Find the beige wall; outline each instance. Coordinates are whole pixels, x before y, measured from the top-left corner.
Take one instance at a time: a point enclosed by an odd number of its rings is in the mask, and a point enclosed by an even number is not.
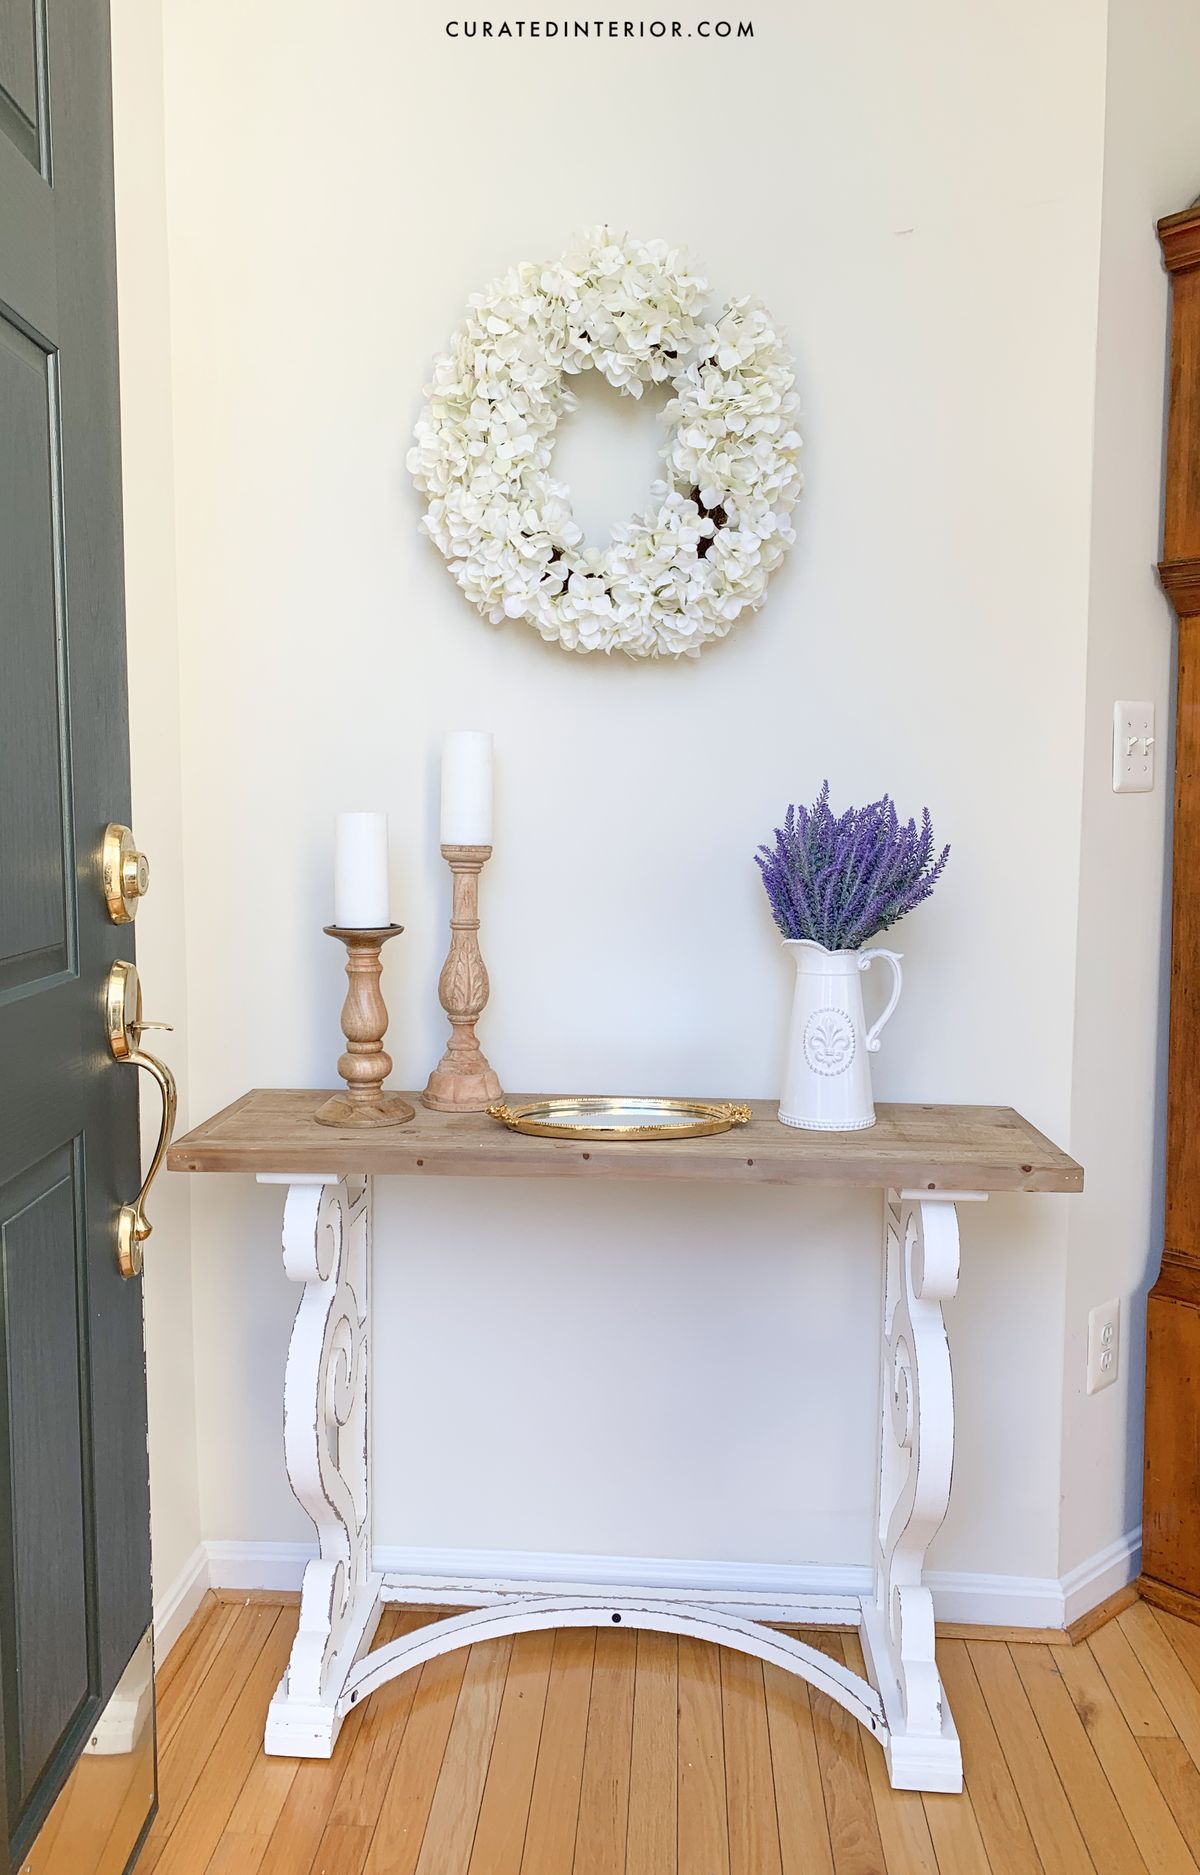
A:
[[[1049,8],[755,6],[752,44],[453,44],[429,9],[297,4],[166,6],[166,113],[158,0],[113,0],[134,815],[156,873],[137,939],[148,999],[170,1019],[186,1124],[254,1083],[327,1084],[338,1045],[339,960],[326,938],[331,817],[340,805],[383,805],[392,816],[395,914],[409,929],[387,956],[398,1083],[420,1082],[441,1046],[435,991],[448,894],[436,847],[436,757],[444,728],[476,722],[496,731],[498,848],[485,878],[485,941],[495,989],[484,1038],[508,1085],[775,1092],[789,986],[749,859],[785,803],[829,776],[842,799],[893,789],[906,809],[927,801],[956,854],[938,898],[900,931],[907,991],[875,1068],[881,1096],[1012,1101],[1088,1163],[1084,1200],[999,1200],[967,1217],[963,1290],[951,1313],[962,1435],[953,1509],[933,1559],[943,1569],[1044,1578],[1081,1566],[1137,1525],[1143,1297],[1157,1253],[1161,1119],[1162,873],[1168,802],[1170,615],[1155,585],[1166,299],[1151,223],[1200,187],[1200,138],[1190,127],[1200,28],[1178,0],[1059,0]],[[869,1538],[878,1278],[874,1205],[842,1195],[384,1184],[379,1201],[378,1536],[391,1544],[774,1560],[865,1560]],[[428,363],[476,286],[598,218],[691,244],[720,292],[759,291],[789,330],[800,368],[808,478],[797,547],[763,614],[691,667],[580,660],[475,618],[416,529],[419,506],[401,464]],[[279,1464],[279,1381],[294,1298],[278,1267],[278,1194],[214,1177],[165,1182],[146,1280],[156,1579],[169,1588],[199,1540],[305,1538]],[[654,470],[652,419],[596,393],[562,435],[559,459],[592,531],[635,506]],[[1159,713],[1160,790],[1118,800],[1108,786],[1114,696],[1152,697]],[[1123,1380],[1094,1399],[1082,1393],[1086,1310],[1116,1292],[1125,1300]],[[211,888],[232,837],[238,857],[227,897]]]
[[[178,1025],[159,1042],[180,1083],[180,1125],[188,1125],[188,1038],[179,733],[180,725],[170,365],[170,307],[167,264],[161,18],[158,0],[112,0],[112,28],[127,626],[134,828],[152,863],[152,887],[136,924],[137,956],[149,1015]],[[156,1612],[185,1569],[201,1540],[191,1290],[190,1192],[185,1181],[161,1178],[149,1208],[154,1228],[146,1256],[145,1298]],[[146,1149],[152,1150],[160,1113],[153,1089],[142,1101]]]
[[[1165,856],[1170,819],[1173,616],[1153,571],[1158,555],[1170,293],[1153,231],[1156,218],[1185,206],[1200,188],[1200,136],[1195,105],[1200,58],[1200,13],[1167,0],[1111,0],[1095,421],[1095,451],[1075,1055],[1074,1140],[1089,1169],[1086,1197],[1070,1211],[1070,1253],[1064,1379],[1064,1500],[1060,1562],[1068,1570],[1140,1518],[1145,1296],[1161,1255],[1167,981],[1163,937],[1166,917]],[[1113,698],[1156,699],[1160,783],[1154,794],[1115,798],[1109,786]],[[1123,1370],[1118,1384],[1091,1399],[1085,1395],[1087,1311],[1114,1295],[1125,1298]]]
[[[454,44],[432,8],[214,0],[166,10],[167,123],[190,1097],[198,1117],[255,1083],[327,1084],[338,1046],[339,960],[328,940],[330,821],[340,805],[380,805],[392,815],[395,914],[409,928],[386,962],[398,1083],[420,1081],[441,1046],[435,980],[445,935],[446,881],[436,848],[436,755],[446,726],[493,727],[498,771],[496,854],[484,880],[489,1052],[509,1085],[774,1092],[789,988],[749,856],[788,801],[830,778],[841,800],[893,789],[906,810],[928,802],[956,854],[938,898],[903,929],[907,990],[877,1065],[880,1096],[1008,1101],[1072,1144],[1081,814],[1104,778],[1084,757],[1105,21],[1099,0],[977,8],[755,4],[753,43]],[[380,1193],[377,1495],[381,1541],[763,1560],[867,1558],[876,1382],[877,1216],[857,1198],[386,1185]],[[691,667],[571,659],[518,623],[498,632],[477,620],[416,528],[419,506],[401,465],[428,364],[474,290],[514,259],[557,251],[573,229],[599,219],[694,247],[720,293],[758,291],[789,330],[800,367],[809,480],[797,547],[763,614]],[[954,1504],[935,1557],[942,1569],[1057,1574],[1068,1201],[998,1201],[968,1219],[964,1287],[951,1316],[963,1428]],[[195,1181],[192,1219],[202,1525],[208,1538],[291,1539],[307,1535],[279,1465],[279,1379],[294,1300],[278,1266],[278,1194],[214,1177]],[[615,445],[600,463],[577,422],[562,457],[597,518],[631,510],[652,469],[643,421],[593,412]],[[1123,1126],[1145,1128],[1144,1075],[1113,1093]],[[1154,948],[1158,907],[1140,902],[1129,941]],[[227,895],[208,887],[231,842],[238,857]]]

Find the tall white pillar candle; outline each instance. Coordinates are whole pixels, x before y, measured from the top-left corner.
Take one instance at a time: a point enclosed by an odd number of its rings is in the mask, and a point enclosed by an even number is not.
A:
[[[490,732],[463,730],[446,734],[442,757],[440,839],[442,845],[486,846],[492,843],[492,736]]]
[[[388,881],[388,848],[387,815],[376,812],[346,812],[337,815],[335,834],[334,924],[349,929],[383,928],[390,923]]]

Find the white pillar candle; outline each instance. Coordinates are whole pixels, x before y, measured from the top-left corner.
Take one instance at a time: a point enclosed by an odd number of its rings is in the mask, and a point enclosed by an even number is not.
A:
[[[383,928],[389,924],[388,857],[387,815],[376,812],[346,812],[337,815],[335,836],[334,923],[339,927],[349,929]]]
[[[492,843],[492,736],[490,732],[464,730],[449,732],[444,741],[441,777],[440,841],[442,845],[485,846]]]

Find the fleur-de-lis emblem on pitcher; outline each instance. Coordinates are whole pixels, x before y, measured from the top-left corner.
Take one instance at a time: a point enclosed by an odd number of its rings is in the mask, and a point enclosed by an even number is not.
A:
[[[839,1009],[829,1007],[811,1012],[803,1032],[803,1050],[806,1063],[813,1072],[826,1076],[837,1076],[848,1070],[856,1051],[856,1038],[853,1025],[845,1013]]]

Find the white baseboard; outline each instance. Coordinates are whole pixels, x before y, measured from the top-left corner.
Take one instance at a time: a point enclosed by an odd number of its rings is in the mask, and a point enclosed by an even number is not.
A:
[[[1056,1578],[1023,1577],[973,1572],[927,1571],[924,1580],[932,1591],[936,1618],[941,1621],[996,1627],[1062,1628],[1066,1625],[1063,1615],[1064,1603],[1061,1585]]]
[[[211,1567],[207,1547],[200,1543],[173,1582],[160,1594],[155,1583],[153,1626],[156,1665],[161,1666],[199,1607],[211,1584]]]
[[[1068,1572],[1061,1580],[1064,1603],[1064,1625],[1069,1625],[1130,1582],[1140,1571],[1141,1531],[1140,1525]]]
[[[249,1542],[210,1540],[204,1545],[208,1559],[210,1586],[220,1589],[294,1591],[300,1588],[305,1565],[317,1553],[315,1545],[297,1542]]]
[[[872,1571],[865,1565],[742,1563],[515,1551],[376,1546],[372,1562],[381,1573],[427,1578],[430,1591],[474,1584],[514,1586],[530,1581],[687,1589],[709,1592],[717,1605],[722,1594],[788,1595],[868,1593]],[[938,1619],[986,1626],[1063,1628],[1113,1593],[1136,1573],[1141,1531],[1134,1530],[1060,1579],[933,1571],[927,1576]],[[217,1588],[297,1590],[314,1548],[305,1543],[207,1542],[207,1584]]]

